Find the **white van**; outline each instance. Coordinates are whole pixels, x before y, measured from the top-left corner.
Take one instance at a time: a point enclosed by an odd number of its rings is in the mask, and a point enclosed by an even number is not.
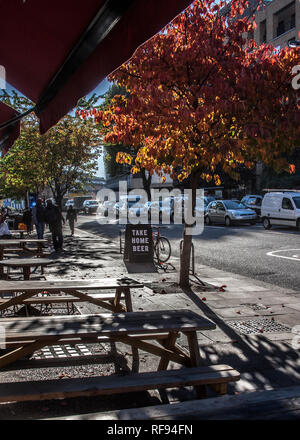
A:
[[[277,225],[297,227],[300,231],[300,192],[279,191],[277,192],[272,192],[266,193],[263,199],[261,207],[261,217],[263,225],[266,229],[270,229],[272,225]]]

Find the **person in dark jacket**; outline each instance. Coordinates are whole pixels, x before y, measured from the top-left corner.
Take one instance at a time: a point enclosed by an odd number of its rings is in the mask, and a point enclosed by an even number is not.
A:
[[[24,224],[26,225],[27,231],[29,234],[32,230],[32,212],[28,205],[25,208],[22,219]]]
[[[35,225],[38,238],[38,239],[42,239],[44,238],[45,218],[45,207],[44,207],[41,199],[38,199],[36,204],[32,209],[33,222]]]
[[[72,237],[74,234],[74,225],[76,220],[77,222],[77,215],[76,210],[72,207],[74,206],[69,206],[67,211],[66,220],[68,220],[71,233]]]
[[[58,252],[62,251],[63,242],[62,223],[65,224],[65,221],[60,210],[58,206],[54,205],[51,199],[46,201],[45,216],[45,221],[49,226],[50,231],[52,234],[52,240],[55,251]]]

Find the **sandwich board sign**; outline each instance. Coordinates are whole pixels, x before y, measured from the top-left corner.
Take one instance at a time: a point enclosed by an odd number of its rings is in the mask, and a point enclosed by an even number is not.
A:
[[[152,227],[149,225],[144,225],[140,224],[136,225],[126,224],[125,237],[124,262],[126,266],[129,273],[148,272],[155,272],[157,271],[154,264],[154,256],[152,236]]]

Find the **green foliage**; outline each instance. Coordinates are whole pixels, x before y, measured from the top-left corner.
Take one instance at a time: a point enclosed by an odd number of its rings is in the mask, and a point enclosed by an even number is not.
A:
[[[54,127],[42,136],[39,132],[38,121],[35,115],[31,114],[22,120],[21,135],[9,152],[0,161],[0,186],[1,192],[8,196],[24,196],[28,190],[39,193],[47,184],[51,189],[58,204],[60,204],[63,196],[71,189],[81,189],[85,183],[89,181],[97,167],[100,139],[99,134],[92,122],[78,117],[66,116]],[[13,92],[12,96],[2,96],[2,99],[20,111],[24,111],[29,108],[31,104],[27,98],[22,98]]]

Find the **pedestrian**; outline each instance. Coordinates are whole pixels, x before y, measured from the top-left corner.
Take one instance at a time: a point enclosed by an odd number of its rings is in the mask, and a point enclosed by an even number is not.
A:
[[[67,221],[68,219],[70,230],[71,230],[71,234],[73,237],[74,233],[74,228],[75,220],[77,223],[77,215],[76,211],[71,204],[68,208],[66,218]]]
[[[25,225],[26,225],[27,231],[29,234],[32,230],[32,212],[30,208],[26,204],[25,211],[24,210],[22,220]]]
[[[0,212],[0,239],[4,239],[11,238],[11,233],[9,229],[8,225],[5,220],[5,217]]]
[[[44,238],[45,218],[45,208],[41,199],[38,199],[36,204],[33,208],[32,210],[33,222],[35,225],[38,238],[38,239],[42,239]]]
[[[63,251],[63,242],[62,223],[65,224],[65,221],[60,210],[58,206],[54,205],[51,199],[46,200],[45,217],[45,221],[49,226],[50,231],[52,235],[52,240],[55,252]]]

